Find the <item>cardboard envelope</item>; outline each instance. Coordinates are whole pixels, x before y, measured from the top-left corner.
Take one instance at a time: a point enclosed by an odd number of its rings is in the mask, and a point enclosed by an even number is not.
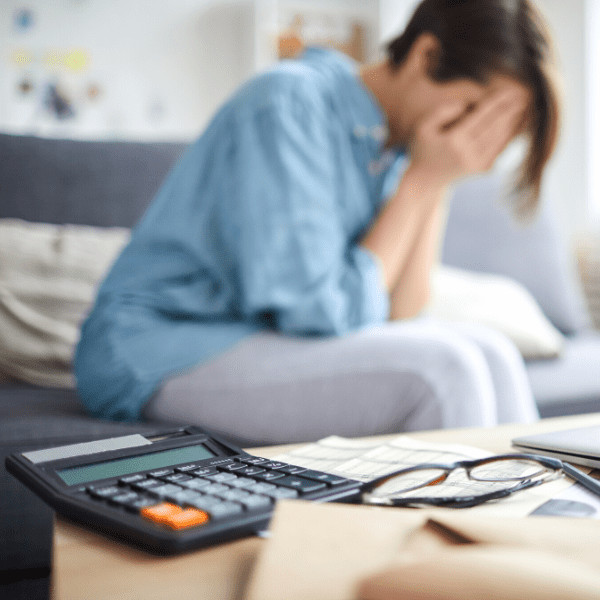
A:
[[[540,600],[600,598],[600,521],[552,517],[492,518],[463,511],[443,509],[423,510],[285,501],[278,504],[271,526],[271,535],[258,559],[247,589],[246,600],[442,600],[499,599]]]

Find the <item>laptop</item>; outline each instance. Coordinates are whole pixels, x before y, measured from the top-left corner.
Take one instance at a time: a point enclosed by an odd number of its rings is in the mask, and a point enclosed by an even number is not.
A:
[[[522,436],[512,440],[513,446],[524,452],[553,457],[568,462],[598,469],[600,468],[600,425],[581,428],[555,431],[546,433]]]

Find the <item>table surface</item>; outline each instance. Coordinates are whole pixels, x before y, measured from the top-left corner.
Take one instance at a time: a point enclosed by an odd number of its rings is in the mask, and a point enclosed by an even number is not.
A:
[[[124,600],[143,598],[147,600],[173,598],[180,600],[206,598],[213,600],[240,600],[243,596],[243,591],[256,557],[265,541],[256,536],[174,557],[158,557],[136,550],[57,517],[55,521],[55,530],[53,550],[52,600],[72,600],[84,598],[118,598]],[[505,425],[493,428],[452,429],[410,433],[410,436],[423,441],[466,444],[496,453],[514,451],[509,441],[516,436],[577,427],[600,425],[600,413],[548,419],[527,425]],[[266,448],[255,448],[248,450],[254,454],[269,457],[285,451],[291,446],[275,446]],[[380,436],[382,440],[392,438],[399,434]]]

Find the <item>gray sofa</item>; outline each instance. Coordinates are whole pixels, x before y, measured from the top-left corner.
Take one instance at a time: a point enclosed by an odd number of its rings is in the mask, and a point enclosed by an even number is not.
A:
[[[600,334],[591,330],[589,319],[573,267],[573,261],[562,240],[551,202],[546,203],[538,219],[527,229],[515,227],[498,201],[501,190],[501,179],[491,176],[469,182],[459,187],[450,207],[447,232],[443,249],[443,263],[476,271],[498,273],[512,277],[528,288],[553,324],[566,335],[564,349],[559,358],[530,361],[526,365],[542,417],[600,410]],[[35,222],[86,224],[96,226],[133,226],[170,168],[184,148],[183,144],[67,141],[0,135],[0,218],[18,218]],[[22,382],[13,381],[0,384],[0,575],[6,583],[0,596],[34,598],[47,596],[51,531],[51,512],[22,486],[4,472],[4,457],[18,447],[40,447],[46,444],[92,439],[128,431],[143,431],[154,428],[154,423],[113,423],[94,420],[85,414],[74,390],[43,388]]]

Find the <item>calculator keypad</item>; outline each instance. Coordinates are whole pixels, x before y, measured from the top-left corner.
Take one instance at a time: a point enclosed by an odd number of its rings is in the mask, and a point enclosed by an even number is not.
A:
[[[177,530],[204,525],[212,520],[216,521],[241,514],[247,511],[268,511],[277,499],[302,497],[302,495],[352,482],[351,480],[321,472],[258,457],[225,460],[217,466],[184,465],[170,469],[163,469],[143,474],[133,474],[120,478],[117,485],[108,485],[87,490],[88,497],[138,514],[151,522]]]

